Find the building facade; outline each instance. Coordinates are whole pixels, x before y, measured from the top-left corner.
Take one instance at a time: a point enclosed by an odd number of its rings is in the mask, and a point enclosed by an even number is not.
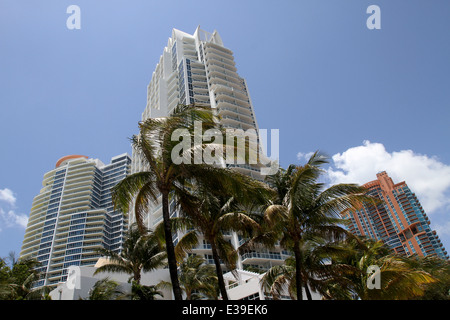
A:
[[[177,105],[197,105],[208,106],[216,110],[221,119],[221,123],[224,128],[239,129],[250,135],[255,132],[254,140],[259,142],[259,129],[245,79],[240,77],[237,72],[232,51],[225,47],[220,36],[217,31],[210,33],[202,30],[198,27],[193,35],[174,29],[166,47],[165,47],[147,88],[147,102],[141,121],[151,118],[165,117],[171,114]],[[257,179],[263,179],[258,166],[244,165],[238,165],[239,170]],[[139,172],[145,169],[145,163],[133,152],[133,162],[132,172]]]
[[[34,198],[21,250],[20,257],[37,259],[40,263],[39,270],[44,275],[35,285],[56,286],[58,282],[65,281],[67,277],[67,267],[72,266],[94,266],[99,257],[95,249],[102,248],[120,251],[123,235],[127,228],[127,220],[121,212],[114,209],[111,199],[111,188],[131,172],[131,158],[127,153],[112,158],[110,164],[106,165],[99,160],[79,155],[69,155],[58,160],[54,169],[45,174],[43,180],[43,187],[38,195]]]
[[[436,232],[430,228],[430,221],[416,196],[404,181],[399,183],[394,184],[393,180],[384,171],[377,174],[377,180],[369,182],[364,185],[368,190],[368,194],[382,200],[382,204],[369,206],[365,205],[359,210],[347,210],[341,215],[352,222],[349,229],[353,234],[360,236],[365,236],[382,241],[393,249],[397,254],[408,255],[417,254],[421,256],[436,255],[444,259],[448,259],[448,255]]]
[[[220,117],[221,125],[227,129],[241,130],[257,141],[257,148],[260,148],[259,139],[260,134],[246,80],[238,75],[232,51],[225,47],[221,38],[217,31],[211,33],[201,30],[198,26],[193,35],[174,29],[152,75],[151,80],[147,88],[147,102],[141,121],[151,118],[165,117],[171,114],[178,104],[189,105],[193,104],[211,107]],[[275,264],[282,264],[288,253],[280,249],[275,251],[249,252],[239,257],[238,268],[242,269],[248,267],[266,270]],[[144,221],[149,230],[162,221],[162,210],[160,201],[152,204]],[[231,167],[258,180],[265,179],[261,174],[261,164],[227,164]],[[205,240],[201,240],[199,246],[192,251],[204,257],[208,262],[212,263],[211,246]],[[137,153],[133,152],[132,173],[146,171],[146,164]],[[245,240],[235,233],[230,232],[224,236],[236,249]],[[176,217],[177,213],[172,203],[171,208],[171,215]],[[178,232],[174,237],[175,244],[182,235]],[[130,223],[134,221],[134,215],[130,213]]]

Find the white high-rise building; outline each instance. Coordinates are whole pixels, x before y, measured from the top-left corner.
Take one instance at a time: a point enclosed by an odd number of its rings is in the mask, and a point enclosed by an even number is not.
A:
[[[58,282],[65,281],[67,277],[67,267],[72,266],[94,266],[100,256],[95,249],[104,248],[115,251],[121,250],[124,232],[128,229],[127,218],[119,211],[114,209],[111,199],[111,188],[130,173],[131,159],[128,154],[121,154],[111,159],[111,163],[106,165],[99,160],[79,155],[69,155],[58,160],[54,169],[44,174],[43,186],[38,195],[34,198],[20,254],[20,258],[33,258],[40,262],[39,270],[44,275],[35,285],[57,286]]]
[[[153,74],[147,89],[147,104],[142,116],[142,121],[151,118],[163,117],[169,115],[178,104],[188,105],[192,104],[208,106],[215,109],[221,117],[221,122],[224,128],[241,129],[249,134],[252,128],[258,134],[258,127],[253,107],[245,80],[238,75],[233,56],[233,52],[225,47],[217,31],[210,33],[202,30],[198,27],[193,35],[174,29]],[[243,172],[257,179],[263,179],[258,166],[250,165],[236,165]],[[133,163],[132,172],[138,172],[144,169],[143,164],[139,157],[133,154]],[[259,141],[258,137],[254,138]]]
[[[245,79],[238,75],[232,51],[225,47],[220,36],[217,31],[211,33],[201,30],[198,26],[193,35],[174,29],[155,69],[147,89],[147,104],[142,116],[142,122],[147,119],[168,116],[178,104],[188,105],[192,104],[208,106],[215,109],[221,117],[221,124],[226,128],[241,129],[246,132],[252,128],[256,134],[255,140],[259,142],[259,131],[253,106]],[[242,269],[250,267],[261,269],[266,269],[275,264],[281,264],[289,254],[280,249],[275,251],[249,252],[239,257],[238,268]],[[161,204],[153,204],[144,222],[150,230],[163,219]],[[261,174],[259,165],[235,164],[236,169],[259,180],[265,178]],[[209,263],[213,261],[209,244],[204,239],[194,252],[203,256]],[[140,172],[146,169],[138,154],[133,152],[132,173]],[[235,248],[242,244],[244,240],[237,233],[230,233],[226,235]],[[171,215],[178,214],[171,205]],[[181,235],[179,232],[174,238],[175,243]],[[134,215],[130,214],[130,222],[134,222]]]

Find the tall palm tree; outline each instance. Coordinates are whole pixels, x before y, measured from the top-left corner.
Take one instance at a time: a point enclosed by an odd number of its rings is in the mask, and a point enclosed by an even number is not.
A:
[[[120,253],[106,249],[98,249],[98,253],[107,258],[107,262],[95,270],[94,275],[103,272],[123,272],[131,275],[134,282],[139,286],[141,278],[141,273],[150,271],[162,267],[166,264],[166,254],[162,248],[160,247],[158,239],[152,234],[146,233],[143,236],[135,224],[130,226],[123,243],[123,248]]]
[[[305,269],[302,245],[308,241],[317,238],[326,239],[330,242],[347,236],[348,232],[341,226],[345,221],[340,218],[340,214],[343,210],[358,205],[362,201],[369,201],[364,188],[354,184],[337,184],[325,189],[324,183],[320,183],[319,178],[324,171],[319,167],[328,162],[325,156],[316,151],[304,166],[290,165],[287,170],[282,170],[277,174],[269,177],[268,182],[277,190],[277,195],[271,205],[265,210],[262,222],[264,231],[251,239],[241,247],[242,251],[261,243],[267,246],[272,246],[278,239],[281,247],[293,253],[295,264],[295,288],[297,288],[297,299],[302,300],[303,296],[301,288],[305,288],[302,275]]]
[[[186,253],[198,244],[200,234],[209,246],[210,246],[217,276],[218,286],[223,300],[228,300],[228,297],[223,276],[222,264],[225,264],[229,270],[235,269],[237,258],[237,252],[230,243],[225,239],[225,234],[230,231],[234,231],[239,232],[244,235],[251,235],[259,226],[252,214],[245,210],[244,202],[249,202],[249,198],[256,203],[263,203],[271,192],[266,186],[246,176],[243,178],[247,187],[253,185],[256,189],[261,188],[258,196],[251,196],[253,193],[246,193],[247,189],[236,195],[240,199],[239,201],[232,197],[226,197],[223,190],[214,190],[203,188],[200,186],[194,186],[185,192],[179,194],[179,204],[181,216],[176,218],[172,218],[172,222],[177,229],[186,230],[185,234],[178,243],[176,249],[176,254],[178,259],[182,259]],[[154,233],[159,233],[156,229]]]
[[[303,241],[300,247],[302,251],[302,281],[306,295],[308,300],[312,300],[312,296],[311,292],[316,292],[325,296],[329,288],[330,283],[338,285],[341,283],[341,275],[352,268],[349,266],[336,263],[331,263],[331,258],[348,253],[348,251],[341,248],[338,244],[327,242],[325,239],[317,238],[313,240]],[[288,293],[292,299],[297,299],[296,276],[296,263],[294,257],[291,256],[285,260],[284,265],[275,266],[271,267],[264,275],[261,281],[263,288],[276,298],[283,294]]]
[[[151,118],[139,124],[140,133],[132,137],[133,150],[142,156],[147,170],[128,176],[114,187],[112,195],[114,203],[121,208],[123,212],[128,212],[130,207],[134,203],[133,210],[139,227],[143,229],[143,218],[147,213],[150,202],[157,203],[159,194],[161,196],[164,234],[170,275],[175,299],[182,300],[182,294],[177,275],[177,264],[172,236],[172,227],[170,221],[169,203],[171,199],[176,201],[179,193],[184,192],[188,184],[197,184],[225,190],[232,189],[239,190],[241,185],[241,177],[236,171],[205,163],[202,156],[200,163],[191,164],[187,161],[176,161],[172,158],[173,153],[188,160],[197,159],[196,155],[201,154],[207,145],[215,145],[225,150],[224,146],[216,142],[207,143],[203,142],[185,150],[178,150],[179,140],[172,141],[173,134],[182,131],[190,133],[190,138],[182,134],[183,139],[189,139],[194,135],[197,123],[201,122],[203,130],[220,130],[218,126],[218,119],[210,108],[194,106],[178,106],[169,117],[159,118]],[[190,139],[187,145],[191,146]]]
[[[213,265],[205,264],[205,260],[201,257],[197,255],[191,255],[180,264],[180,283],[186,295],[186,300],[193,300],[200,299],[204,296],[209,296],[214,299],[216,299],[218,295],[217,284],[217,277]]]

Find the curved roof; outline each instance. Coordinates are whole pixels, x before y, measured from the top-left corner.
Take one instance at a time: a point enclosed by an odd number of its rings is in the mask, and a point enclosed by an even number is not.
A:
[[[56,163],[56,164],[55,168],[59,167],[62,163],[66,161],[71,159],[82,158],[88,159],[88,157],[83,155],[68,155],[59,159]]]

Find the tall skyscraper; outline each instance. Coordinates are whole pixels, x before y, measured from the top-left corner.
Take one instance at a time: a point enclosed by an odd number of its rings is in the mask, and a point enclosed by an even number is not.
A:
[[[114,209],[111,199],[110,189],[131,172],[131,159],[126,153],[112,158],[110,164],[106,165],[97,159],[89,159],[85,156],[77,155],[69,155],[58,160],[54,169],[44,174],[43,187],[38,195],[34,198],[20,254],[21,258],[36,258],[40,263],[39,269],[45,276],[37,282],[36,286],[48,285],[53,286],[67,278],[67,267],[72,265],[83,266],[94,266],[100,256],[94,250],[101,248],[120,251],[123,235],[127,228],[127,220],[122,213]]]
[[[142,121],[151,118],[164,117],[170,115],[178,104],[188,105],[193,104],[212,107],[221,117],[221,123],[224,128],[239,129],[250,134],[254,131],[253,138],[259,143],[259,131],[246,80],[238,75],[234,60],[233,52],[225,47],[221,38],[217,31],[211,33],[201,30],[198,26],[193,35],[174,29],[152,75],[147,91],[147,104],[142,116]],[[287,252],[279,251],[249,252],[239,257],[238,268],[252,267],[266,269],[275,264],[281,264],[287,256]],[[152,205],[147,216],[144,221],[151,230],[156,224],[162,221],[161,203]],[[236,170],[260,180],[265,177],[261,175],[260,166],[245,164],[231,164]],[[212,262],[210,245],[204,240],[193,252],[203,255],[207,261]],[[133,151],[132,173],[140,172],[145,170],[145,162]],[[226,235],[236,249],[244,241],[235,232]],[[174,237],[175,244],[182,234],[178,233]],[[130,222],[134,221],[134,216],[130,214]],[[176,211],[172,209],[171,215],[177,215]]]
[[[365,236],[382,241],[393,249],[397,254],[408,255],[417,254],[421,256],[436,255],[445,259],[449,259],[447,253],[436,232],[430,228],[430,221],[416,196],[404,181],[394,184],[393,180],[384,171],[377,174],[377,180],[369,182],[364,185],[368,190],[368,194],[382,200],[382,204],[369,206],[365,205],[359,210],[347,210],[341,214],[343,217],[351,220],[352,223],[349,228],[352,233],[361,236]]]
[[[253,107],[245,80],[238,75],[232,51],[224,47],[222,40],[217,31],[209,33],[198,27],[193,35],[174,29],[166,47],[165,47],[147,88],[147,104],[142,116],[142,121],[153,118],[169,116],[178,104],[188,105],[192,104],[208,106],[216,110],[221,117],[221,123],[225,128],[240,129],[247,132],[250,128],[255,130],[258,142],[258,128]],[[241,171],[258,179],[262,179],[260,171],[256,166],[246,165],[237,165]],[[144,169],[141,159],[133,153],[133,163],[132,172],[138,172]]]

